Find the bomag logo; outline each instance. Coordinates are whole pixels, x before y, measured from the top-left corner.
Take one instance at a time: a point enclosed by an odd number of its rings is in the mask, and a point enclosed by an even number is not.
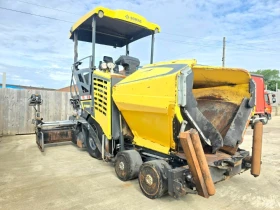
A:
[[[125,16],[125,17],[128,21],[129,19],[134,22],[142,23],[142,20],[128,15]]]

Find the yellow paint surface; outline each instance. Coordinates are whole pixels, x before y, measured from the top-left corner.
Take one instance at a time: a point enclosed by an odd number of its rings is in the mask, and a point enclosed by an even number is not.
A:
[[[100,10],[104,12],[104,16],[109,18],[121,20],[126,22],[135,24],[153,31],[157,29],[160,33],[160,26],[154,23],[148,21],[142,16],[136,13],[130,11],[117,9],[119,10],[113,10],[100,6],[90,11],[79,19],[72,27],[71,30],[69,37],[72,37],[73,32],[81,25],[90,18],[94,15],[97,14]]]
[[[212,96],[221,98],[221,100],[231,102],[239,105],[244,97],[250,97],[249,88],[249,82],[250,76],[247,71],[241,69],[225,68],[206,66],[200,66],[196,65],[196,60],[181,60],[155,63],[147,65],[140,69],[117,84],[113,89],[113,98],[127,123],[132,131],[134,138],[134,144],[160,152],[165,154],[169,154],[170,150],[177,148],[173,138],[173,125],[172,121],[176,115],[179,122],[183,121],[177,101],[177,77],[183,70],[191,68],[194,74],[194,86],[193,93],[196,98]],[[174,70],[175,66],[181,64],[186,64],[180,69]]]

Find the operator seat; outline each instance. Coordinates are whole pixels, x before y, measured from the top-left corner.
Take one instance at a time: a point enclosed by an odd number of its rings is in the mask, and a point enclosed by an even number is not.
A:
[[[128,56],[122,55],[124,56],[120,56],[115,62],[116,65],[122,65],[124,67],[126,75],[127,76],[135,72],[139,66],[140,64],[140,63],[139,59],[134,57]]]

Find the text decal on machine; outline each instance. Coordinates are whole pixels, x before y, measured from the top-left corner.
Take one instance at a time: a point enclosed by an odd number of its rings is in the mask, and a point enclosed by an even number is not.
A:
[[[130,19],[132,21],[141,23],[142,21],[140,19],[133,17],[132,17],[128,15],[125,16],[127,20]]]

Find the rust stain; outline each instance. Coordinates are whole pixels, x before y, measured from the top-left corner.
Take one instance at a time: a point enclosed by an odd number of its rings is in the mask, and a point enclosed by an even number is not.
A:
[[[83,148],[83,145],[81,140],[79,138],[77,141],[77,145],[79,148]]]
[[[220,151],[218,151],[214,154],[205,154],[208,164],[209,165],[215,164],[213,163],[220,160],[228,159],[231,158],[231,155],[224,153]]]
[[[256,177],[260,175],[261,166],[261,162],[262,144],[263,126],[262,122],[258,121],[260,122],[255,123],[254,127],[253,136],[253,145],[252,150],[251,169],[251,174]]]
[[[215,154],[209,153],[205,153],[205,155],[208,165],[212,165],[217,161],[231,158],[231,155],[225,153],[221,151],[217,151]],[[176,153],[176,157],[177,156],[182,159],[187,160],[185,154],[183,153]]]
[[[194,129],[191,129],[190,132],[191,138],[196,154],[202,174],[202,175],[204,179],[208,194],[211,196],[215,194],[216,191],[215,188],[210,172],[208,164],[204,153],[203,149],[198,132]]]
[[[133,185],[131,183],[127,182],[122,185],[124,187],[131,187]]]
[[[44,140],[45,138],[46,143],[53,143],[58,142],[71,141],[73,137],[72,131],[68,129],[64,129],[66,130],[51,130],[43,131],[44,135]]]
[[[233,155],[237,152],[238,148],[238,145],[235,146],[235,147],[226,146],[226,145],[221,148],[219,149],[226,152],[229,154]]]
[[[222,137],[225,137],[226,134],[229,129],[238,109],[237,105],[233,103],[224,101],[220,98],[210,96],[208,97],[202,97],[197,99],[198,104],[198,108],[207,119],[208,120],[212,123],[217,130],[221,133]]]

